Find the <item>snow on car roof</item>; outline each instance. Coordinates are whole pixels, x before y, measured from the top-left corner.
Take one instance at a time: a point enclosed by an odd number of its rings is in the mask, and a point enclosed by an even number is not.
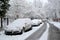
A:
[[[17,28],[23,29],[22,28],[24,25],[25,27],[24,22],[25,21],[20,20],[16,20],[10,24],[7,26],[5,26],[9,29],[7,30],[13,30]],[[6,30],[6,29],[5,28],[5,30]]]
[[[18,19],[16,20],[7,26],[7,27],[9,26],[9,27],[24,26],[24,24],[25,22],[31,22],[31,21],[29,21],[30,19],[27,18],[24,18],[24,19]],[[27,21],[28,20],[28,21]]]
[[[31,21],[35,22],[39,22],[37,21],[42,22],[42,20],[40,19],[34,19]]]

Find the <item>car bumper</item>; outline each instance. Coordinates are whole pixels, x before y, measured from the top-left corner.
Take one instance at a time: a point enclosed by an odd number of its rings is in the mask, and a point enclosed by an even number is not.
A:
[[[38,23],[40,24],[33,24],[32,27],[38,26],[43,23]]]
[[[21,32],[17,31],[5,31],[5,34],[8,35],[15,35],[22,34],[22,30]]]

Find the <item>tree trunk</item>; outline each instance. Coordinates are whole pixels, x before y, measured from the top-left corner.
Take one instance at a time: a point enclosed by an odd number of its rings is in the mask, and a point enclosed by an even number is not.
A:
[[[9,19],[7,17],[7,26],[9,23]]]
[[[3,21],[1,16],[1,28],[3,28]]]

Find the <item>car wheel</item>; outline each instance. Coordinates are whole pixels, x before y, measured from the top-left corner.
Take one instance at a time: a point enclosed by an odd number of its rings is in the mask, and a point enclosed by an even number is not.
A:
[[[23,31],[25,32],[25,27],[23,27]]]
[[[5,31],[6,36],[7,35],[11,35],[13,33],[11,32]]]
[[[42,24],[41,22],[40,24]]]
[[[8,34],[6,30],[5,32],[6,36]]]

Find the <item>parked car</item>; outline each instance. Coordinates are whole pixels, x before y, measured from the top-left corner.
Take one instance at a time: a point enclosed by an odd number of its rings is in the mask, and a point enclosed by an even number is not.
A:
[[[48,20],[46,19],[42,19],[42,22],[48,22]]]
[[[31,19],[27,18],[25,19],[24,20],[25,27],[24,25],[23,30],[26,32],[32,29],[32,23]]]
[[[32,29],[31,24],[31,19],[27,18],[20,18],[22,19],[18,19],[13,22],[7,26],[5,28],[5,34],[7,35],[11,35],[22,34],[23,30],[26,32],[27,31]]]
[[[40,26],[38,25],[42,24],[42,20],[40,19],[33,19],[32,22],[32,26]]]

